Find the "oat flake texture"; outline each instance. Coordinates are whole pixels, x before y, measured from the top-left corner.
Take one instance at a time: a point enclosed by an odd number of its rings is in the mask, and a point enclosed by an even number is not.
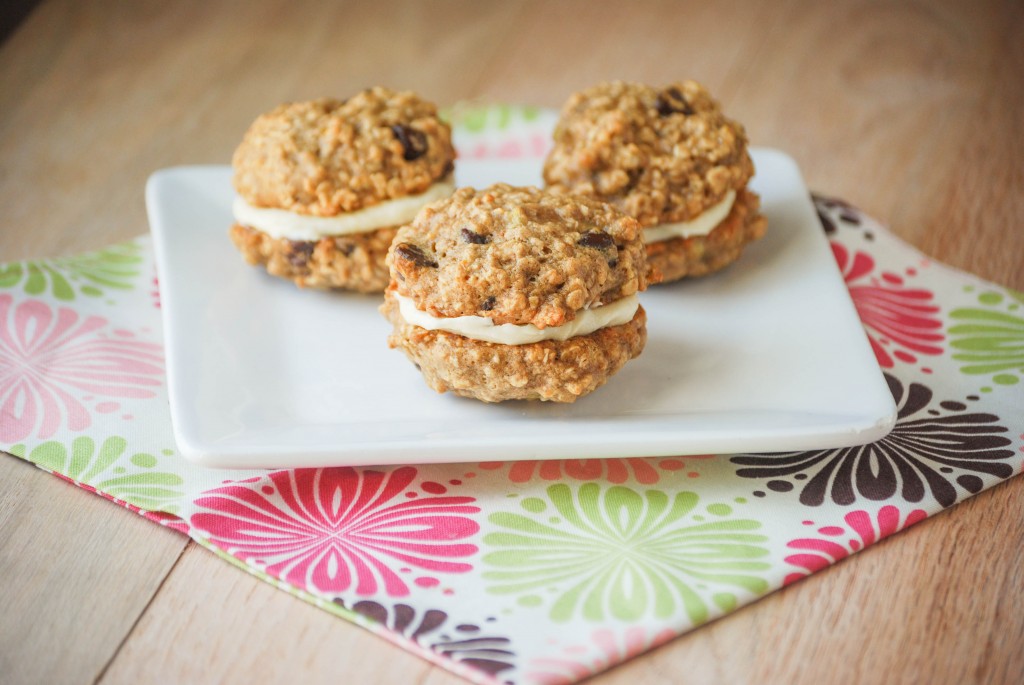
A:
[[[146,237],[78,257],[0,265],[0,449],[196,540],[213,553],[306,602],[386,636],[388,640],[476,683],[571,683],[620,663],[830,565],[1021,472],[1024,461],[1024,358],[1024,295],[932,262],[891,235],[881,224],[840,200],[816,197],[816,208],[900,411],[891,435],[863,450],[840,449],[778,455],[750,454],[675,458],[493,462],[483,453],[478,464],[245,471],[208,470],[184,463],[173,442],[163,368],[160,303],[150,242]],[[456,144],[463,158],[544,159],[557,113],[501,105],[452,109]]]

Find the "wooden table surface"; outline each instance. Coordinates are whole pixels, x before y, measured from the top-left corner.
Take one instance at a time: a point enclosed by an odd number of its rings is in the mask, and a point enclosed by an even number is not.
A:
[[[797,159],[811,187],[854,202],[932,257],[1017,289],[1024,287],[1024,5],[1015,0],[974,2],[675,2],[402,2],[322,3],[285,0],[134,2],[56,0],[42,3],[0,48],[0,261],[72,254],[146,232],[142,185],[153,170],[174,164],[225,163],[255,115],[283,101],[351,93],[372,83],[415,89],[443,105],[470,98],[558,107],[571,91],[611,77],[661,84],[689,76],[706,83],[732,116],[744,122],[754,144],[785,149]],[[15,459],[0,457],[0,681],[23,683],[343,682],[458,683],[462,680],[229,566],[190,541]],[[594,683],[959,683],[1024,682],[1024,478],[1001,485],[841,564],[595,679]]]

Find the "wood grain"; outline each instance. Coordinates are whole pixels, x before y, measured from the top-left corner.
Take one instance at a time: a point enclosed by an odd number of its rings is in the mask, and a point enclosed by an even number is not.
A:
[[[293,683],[396,683],[421,681],[433,667],[428,662],[389,643],[377,636],[256,579],[192,542],[173,573],[158,593],[119,654],[99,682],[105,685],[163,682],[191,683],[206,682]],[[464,681],[446,673],[452,684]]]
[[[3,616],[0,620],[0,681],[7,683],[59,683],[94,682],[140,616],[188,542],[186,537],[145,520],[102,498],[56,478],[19,459],[2,454],[0,464],[0,572]]]
[[[149,172],[174,164],[225,163],[251,118],[281,101],[348,93],[372,83],[414,88],[444,105],[468,98],[558,107],[572,90],[612,77],[663,83],[689,76],[704,81],[747,127],[754,144],[782,148],[797,158],[810,187],[846,198],[881,219],[926,255],[1022,290],[1024,282],[1024,6],[1012,0],[904,2],[837,1],[607,2],[351,2],[337,5],[279,0],[174,3],[52,0],[41,4],[0,49],[0,261],[75,253],[146,232],[142,187]],[[266,585],[182,538],[14,459],[0,459],[0,567],[5,611],[0,619],[0,680],[7,682],[420,682],[438,685],[462,681],[366,632]],[[597,683],[799,683],[846,682],[1013,683],[1024,673],[1024,505],[1024,482],[1016,478],[845,562],[597,678]]]

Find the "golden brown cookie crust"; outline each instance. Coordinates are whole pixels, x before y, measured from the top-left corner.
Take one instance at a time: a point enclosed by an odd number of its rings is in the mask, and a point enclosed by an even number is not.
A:
[[[753,174],[753,165],[747,150],[747,138],[743,126],[725,117],[719,105],[701,85],[689,80],[661,88],[625,82],[604,83],[572,95],[565,105],[554,133],[554,146],[544,164],[544,180],[553,192],[575,193],[601,198],[638,219],[644,227],[691,220],[723,199],[729,190],[743,189]]]
[[[426,206],[411,224],[400,228],[387,258],[399,293],[412,299],[417,308],[435,317],[486,316],[498,324],[532,324],[540,328],[561,325],[575,318],[577,310],[626,297],[646,288],[646,260],[638,222],[604,203],[586,198],[550,195],[535,188],[520,188],[499,184],[484,190],[461,188],[452,197]]]
[[[674,281],[686,277],[702,276],[721,269],[737,259],[746,245],[764,235],[767,223],[765,218],[758,213],[759,199],[755,193],[743,189],[738,194],[730,214],[707,236],[683,237],[651,243],[646,246],[648,262],[653,271],[661,275],[661,283]]]
[[[331,216],[359,209],[393,199],[421,193],[451,172],[455,156],[449,126],[438,118],[437,107],[411,92],[397,92],[378,87],[363,91],[345,101],[328,98],[285,104],[257,118],[247,131],[233,158],[235,189],[250,205],[288,210],[304,215]]]
[[[395,327],[388,339],[389,347],[401,349],[421,370],[428,385],[439,393],[450,391],[458,395],[488,402],[523,399],[562,402],[571,402],[601,386],[627,362],[641,353],[646,341],[646,314],[641,306],[632,320],[622,325],[604,328],[585,336],[577,336],[564,341],[546,341],[523,345],[504,345],[474,340],[444,331],[430,331],[408,323],[401,316],[392,290],[388,289],[381,310]]]
[[[290,280],[300,287],[320,289],[344,289],[367,293],[382,292],[391,278],[384,260],[397,230],[397,226],[382,228],[375,231],[323,238],[317,241],[295,241],[273,237],[250,227],[234,224],[230,231],[230,237],[249,264],[263,266],[272,275]]]

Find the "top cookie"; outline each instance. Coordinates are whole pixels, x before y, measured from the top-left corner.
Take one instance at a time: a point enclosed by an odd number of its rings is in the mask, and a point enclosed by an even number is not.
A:
[[[552,191],[578,193],[601,198],[638,219],[644,227],[689,220],[721,201],[730,189],[740,190],[754,174],[743,126],[725,117],[719,105],[699,83],[686,81],[660,89],[640,84],[616,82],[597,85],[572,95],[563,109],[554,133],[554,147],[544,165],[544,179]]]
[[[578,310],[614,301],[646,288],[646,259],[638,222],[602,202],[587,198],[552,195],[536,189],[498,184],[484,190],[461,188],[451,197],[424,207],[413,223],[399,229],[388,255],[393,290],[412,299],[418,309],[437,317],[485,316],[497,324],[532,324],[540,328],[561,325],[574,319]]]
[[[345,101],[328,98],[282,105],[254,120],[233,157],[235,189],[249,204],[316,216],[332,216],[404,196],[422,193],[432,184],[451,173],[455,156],[449,126],[438,118],[437,107],[411,92],[397,92],[378,87],[363,91]]]

